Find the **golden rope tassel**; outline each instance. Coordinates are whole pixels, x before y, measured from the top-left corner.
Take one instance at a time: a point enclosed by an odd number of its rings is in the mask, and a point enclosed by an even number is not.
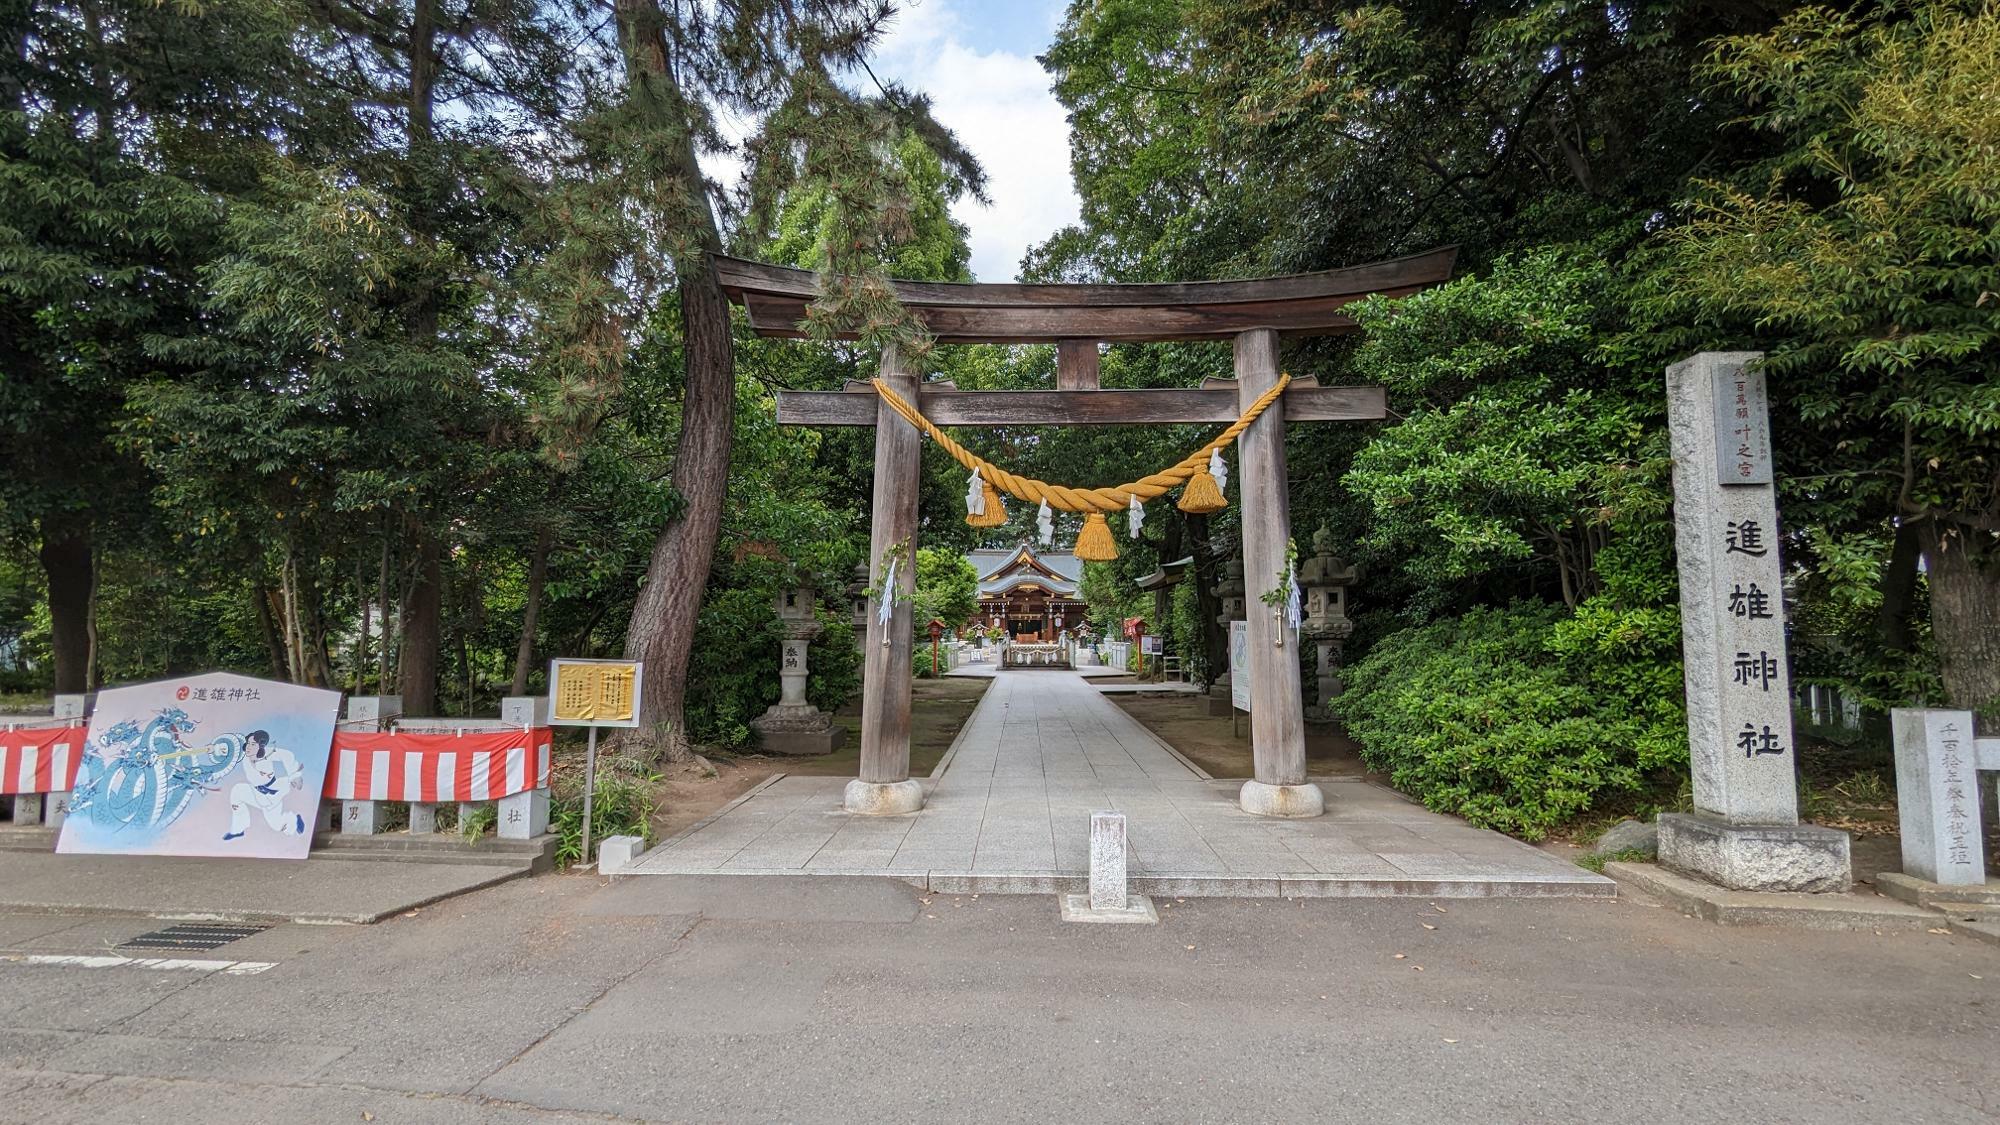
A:
[[[1076,557],[1085,561],[1104,562],[1115,560],[1119,554],[1103,512],[1092,511],[1086,514],[1083,526],[1072,551]]]
[[[991,481],[982,481],[983,506],[979,513],[966,515],[965,522],[970,526],[976,528],[990,528],[1004,525],[1008,518],[1001,496]]]
[[[1227,504],[1215,478],[1204,468],[1195,471],[1184,488],[1177,505],[1180,510],[1192,514],[1210,514],[1224,510]]]

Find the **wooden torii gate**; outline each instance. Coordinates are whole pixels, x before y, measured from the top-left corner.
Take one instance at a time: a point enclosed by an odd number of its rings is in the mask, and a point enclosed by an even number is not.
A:
[[[1047,425],[1129,425],[1230,422],[1278,380],[1280,337],[1344,333],[1357,327],[1341,308],[1368,294],[1403,296],[1449,279],[1457,250],[1447,249],[1341,270],[1252,280],[1155,284],[971,284],[895,282],[899,298],[942,343],[1058,344],[1057,391],[960,391],[946,382],[924,383],[892,348],[880,360],[887,385],[940,426]],[[1386,416],[1386,395],[1381,387],[1322,387],[1309,377],[1292,379],[1279,409],[1267,410],[1238,439],[1244,572],[1256,595],[1280,574],[1290,533],[1284,440],[1286,423],[1380,419]],[[1323,795],[1307,781],[1300,671],[1295,644],[1284,645],[1284,624],[1272,612],[1247,612],[1254,779],[1244,784],[1239,803],[1252,814],[1311,817],[1324,811]],[[846,789],[845,805],[854,814],[896,814],[921,809],[924,791],[909,775],[912,621],[906,599],[897,604],[887,630],[870,614],[866,647],[859,775]],[[898,543],[916,544],[921,434],[892,411],[866,382],[851,382],[843,392],[779,392],[778,420],[784,424],[876,427],[870,583],[880,586],[885,551]],[[1100,342],[1200,341],[1233,341],[1235,380],[1208,380],[1198,389],[1099,389]],[[719,258],[721,284],[761,336],[797,338],[817,288],[810,272],[740,259]],[[900,594],[914,591],[914,567],[906,565],[896,575]]]

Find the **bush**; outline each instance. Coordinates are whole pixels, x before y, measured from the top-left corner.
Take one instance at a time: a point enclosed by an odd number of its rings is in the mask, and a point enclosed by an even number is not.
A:
[[[1390,772],[1392,783],[1433,809],[1534,841],[1605,801],[1672,786],[1687,760],[1679,665],[1677,614],[1662,610],[1618,610],[1593,599],[1572,616],[1559,606],[1527,601],[1503,609],[1485,608],[1386,636],[1346,674],[1347,692],[1332,704],[1371,766]]]

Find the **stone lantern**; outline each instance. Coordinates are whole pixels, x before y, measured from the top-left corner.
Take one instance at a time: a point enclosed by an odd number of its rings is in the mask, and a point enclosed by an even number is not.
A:
[[[1299,581],[1304,600],[1304,619],[1300,633],[1315,644],[1317,651],[1316,703],[1307,709],[1308,717],[1320,720],[1330,719],[1325,707],[1344,690],[1340,674],[1345,640],[1351,635],[1354,626],[1347,614],[1347,589],[1356,581],[1357,571],[1333,552],[1333,535],[1327,527],[1323,526],[1313,536],[1314,553],[1300,564]]]
[[[869,587],[869,567],[865,562],[856,564],[854,571],[855,578],[845,588],[851,604],[851,620],[856,650],[865,654],[870,606],[867,591]]]
[[[833,725],[831,716],[818,710],[806,698],[809,643],[822,629],[814,611],[815,593],[810,587],[802,586],[783,589],[776,598],[777,615],[783,630],[781,665],[781,700],[748,724],[758,733],[762,749],[772,753],[798,755],[829,753],[844,741],[845,729]]]
[[[1243,563],[1240,558],[1232,557],[1226,563],[1222,579],[1213,590],[1221,605],[1221,613],[1216,617],[1224,632],[1226,652],[1232,622],[1245,620],[1246,594]],[[1232,693],[1232,678],[1227,662],[1212,676],[1207,701],[1208,714],[1212,716],[1229,716],[1233,714]]]

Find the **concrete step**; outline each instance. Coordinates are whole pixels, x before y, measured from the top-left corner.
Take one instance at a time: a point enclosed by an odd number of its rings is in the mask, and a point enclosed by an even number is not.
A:
[[[22,851],[49,852],[55,849],[57,830],[43,825],[16,825],[10,822],[0,825],[0,851]]]
[[[488,836],[471,843],[452,833],[439,833],[418,837],[402,832],[369,836],[321,832],[314,837],[310,855],[332,858],[515,867],[534,874],[552,869],[558,838],[549,833],[528,841],[506,840]],[[55,852],[58,832],[45,826],[16,826],[0,824],[0,851]]]
[[[1961,907],[1974,906],[2000,907],[2000,879],[1990,879],[1982,886],[1941,885],[1896,872],[1882,872],[1875,876],[1875,885],[1883,894],[1914,905],[1955,912]]]
[[[1819,894],[1734,891],[1711,885],[1652,864],[1613,862],[1604,864],[1605,874],[1646,894],[1687,915],[1724,925],[1776,925],[1819,930],[1854,930],[1884,932],[1920,932],[1944,927],[1947,919],[1931,910],[1871,893],[1860,892]]]
[[[479,866],[517,866],[526,871],[537,873],[552,869],[558,836],[547,833],[529,840],[510,840],[487,836],[471,842],[451,833],[417,835],[401,832],[366,835],[323,832],[315,835],[311,854],[328,858],[435,863],[454,863]]]

